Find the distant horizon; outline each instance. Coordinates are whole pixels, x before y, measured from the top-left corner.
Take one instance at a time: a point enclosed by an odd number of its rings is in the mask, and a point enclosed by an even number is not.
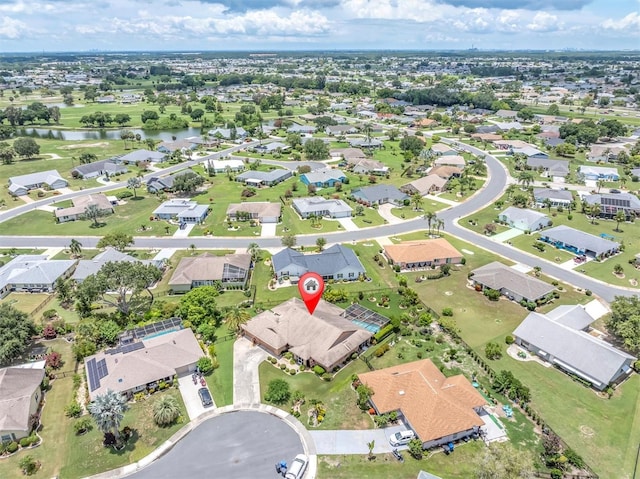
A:
[[[148,0],[144,2],[124,0],[64,0],[1,0],[0,5],[0,42],[4,53],[39,53],[45,45],[51,52],[77,52],[80,45],[83,51],[231,51],[276,50],[280,51],[357,50],[465,50],[474,47],[480,51],[525,50],[635,51],[640,48],[640,17],[638,0],[613,1],[607,0],[190,0]]]

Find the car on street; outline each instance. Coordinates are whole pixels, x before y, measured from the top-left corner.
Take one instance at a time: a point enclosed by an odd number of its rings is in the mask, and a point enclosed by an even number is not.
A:
[[[206,387],[203,387],[198,390],[198,394],[202,403],[204,407],[212,406],[213,405],[213,401],[211,395],[209,391]]]
[[[303,454],[298,454],[294,459],[287,471],[284,479],[300,479],[303,477],[307,467],[309,458]]]

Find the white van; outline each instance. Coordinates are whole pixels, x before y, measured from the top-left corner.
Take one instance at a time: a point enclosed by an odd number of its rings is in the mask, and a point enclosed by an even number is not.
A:
[[[406,430],[404,431],[400,431],[395,433],[390,437],[389,441],[392,446],[399,446],[408,444],[410,441],[416,437],[414,431],[410,430]]]

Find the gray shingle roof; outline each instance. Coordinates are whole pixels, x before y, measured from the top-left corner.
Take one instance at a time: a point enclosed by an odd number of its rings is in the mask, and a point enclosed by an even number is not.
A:
[[[528,225],[532,225],[541,220],[549,219],[546,214],[537,211],[510,206],[503,211],[499,216],[504,216],[513,221],[525,221]]]
[[[576,330],[558,321],[554,321],[547,316],[532,311],[514,332],[515,336],[550,354],[567,365],[606,385],[616,376],[627,360],[635,358],[592,336],[582,331]]]
[[[37,388],[38,389],[43,380],[45,371],[41,369],[13,368],[5,368],[0,370],[0,431],[29,431],[29,426],[31,397]]]
[[[505,289],[511,291],[515,294],[531,300],[535,300],[545,296],[553,291],[555,287],[544,282],[538,279],[534,278],[496,261],[481,267],[474,270],[472,279],[492,289],[498,290]]]
[[[409,197],[394,186],[381,184],[377,185],[353,189],[351,193],[354,197],[363,199],[372,203],[388,198],[390,200],[402,201]]]
[[[303,176],[308,182],[312,184],[317,183],[323,183],[327,182],[331,180],[339,181],[343,181],[346,177],[342,171],[338,169],[326,168],[318,169],[301,175],[301,179]]]
[[[612,241],[563,225],[546,230],[541,235],[548,238],[552,241],[559,241],[565,244],[574,246],[582,250],[593,252],[598,255],[620,248],[620,244],[614,241]]]
[[[96,273],[108,262],[118,262],[122,261],[131,262],[136,262],[138,261],[144,264],[150,264],[160,268],[162,264],[162,261],[150,260],[139,260],[125,253],[120,252],[108,246],[105,251],[97,255],[92,260],[80,260],[72,276],[72,279],[80,282],[87,278],[88,276]]]
[[[247,180],[254,180],[264,182],[268,182],[281,181],[291,176],[292,174],[290,170],[282,169],[276,169],[268,172],[260,171],[246,171],[236,176],[236,179]]]
[[[14,184],[26,186],[43,183],[51,185],[51,184],[59,179],[65,181],[60,175],[57,170],[48,170],[46,171],[38,172],[9,178],[9,183]]]
[[[46,284],[50,285],[54,284],[56,280],[76,264],[74,260],[48,260],[46,255],[20,255],[15,258],[0,268],[0,289],[8,285]]]
[[[551,200],[562,200],[572,202],[573,198],[572,192],[568,190],[559,190],[548,188],[534,188],[533,195],[536,200],[541,199],[543,200],[547,198]]]
[[[357,257],[354,251],[341,245],[337,244],[317,254],[303,254],[290,248],[286,248],[280,252],[273,255],[272,260],[273,267],[276,272],[285,269],[291,264],[295,264],[309,271],[315,272],[322,276],[330,276],[339,271],[349,267],[360,273],[365,274],[365,269]]]

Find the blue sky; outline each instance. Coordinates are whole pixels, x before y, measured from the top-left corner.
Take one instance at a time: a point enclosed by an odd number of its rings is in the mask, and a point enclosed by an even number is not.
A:
[[[115,50],[313,50],[336,49],[469,49],[472,45],[480,49],[640,49],[640,0],[299,0],[0,0],[0,52]]]

